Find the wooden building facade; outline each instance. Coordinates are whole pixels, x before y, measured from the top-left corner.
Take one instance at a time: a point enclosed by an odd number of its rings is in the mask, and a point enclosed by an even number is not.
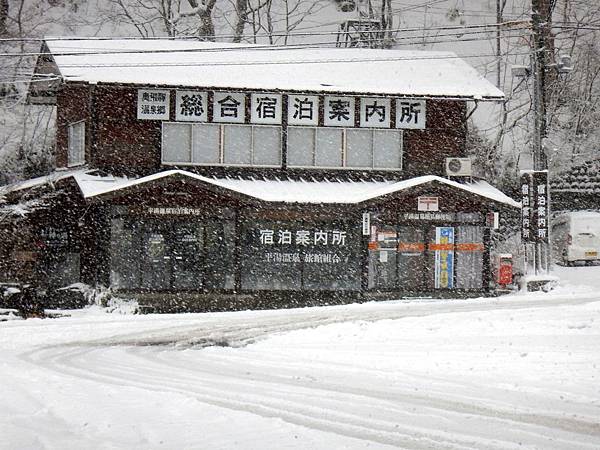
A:
[[[349,299],[431,295],[442,296],[478,295],[491,290],[490,239],[493,213],[514,211],[519,205],[481,179],[448,176],[447,158],[465,158],[467,101],[501,100],[503,94],[452,54],[354,49],[284,50],[274,59],[272,51],[250,47],[178,41],[48,41],[36,72],[56,75],[58,80],[32,86],[29,101],[57,104],[56,172],[51,176],[3,188],[4,209],[30,205],[27,215],[5,222],[4,278],[31,276],[56,287],[79,282],[139,297],[159,309],[220,309],[318,303]]]

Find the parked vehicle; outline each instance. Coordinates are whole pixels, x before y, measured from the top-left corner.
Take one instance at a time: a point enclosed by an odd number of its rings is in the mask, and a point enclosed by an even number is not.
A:
[[[575,211],[556,215],[551,222],[551,236],[555,261],[566,266],[571,266],[578,262],[582,262],[589,264],[600,259],[600,212],[584,211]]]

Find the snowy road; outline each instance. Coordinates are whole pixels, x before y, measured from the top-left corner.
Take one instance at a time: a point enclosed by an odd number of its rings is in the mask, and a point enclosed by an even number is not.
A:
[[[551,294],[530,294],[483,300],[394,302],[292,310],[180,315],[117,316],[90,310],[64,319],[0,322],[0,447],[26,449],[134,448],[263,449],[405,448],[496,449],[518,448],[595,449],[600,448],[600,267],[559,269],[564,285]]]

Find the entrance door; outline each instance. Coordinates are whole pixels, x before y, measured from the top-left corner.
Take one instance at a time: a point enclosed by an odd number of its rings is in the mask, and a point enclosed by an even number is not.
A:
[[[422,291],[425,287],[426,269],[427,271],[426,263],[425,250],[424,229],[410,226],[400,226],[398,229],[398,244],[397,253],[398,265],[398,286],[401,290],[417,292]]]
[[[143,234],[143,252],[142,287],[147,289],[158,290],[163,290],[171,288],[171,253],[169,248],[168,237],[169,235],[167,227],[154,224],[146,225],[146,229]]]
[[[455,289],[454,283],[455,241],[455,231],[454,227],[448,226],[436,226],[429,229],[429,264],[433,269],[432,273],[433,277],[429,276],[429,284],[435,289]]]
[[[377,231],[376,240],[369,250],[369,288],[381,290],[392,290],[396,288],[397,282],[397,234],[396,227],[392,226],[385,226],[381,225]]]
[[[202,287],[204,235],[204,227],[200,224],[192,222],[182,222],[176,221],[167,223],[154,222],[145,224],[145,229],[143,235],[143,256],[142,287],[147,289],[156,290],[185,289],[198,289]]]
[[[172,267],[172,289],[198,289],[203,285],[202,274],[202,268],[204,232],[204,227],[196,223],[189,222],[175,224],[170,237],[170,244]]]

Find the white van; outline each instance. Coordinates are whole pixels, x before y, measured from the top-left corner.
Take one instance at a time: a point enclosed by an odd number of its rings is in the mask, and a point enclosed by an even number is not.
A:
[[[551,220],[551,236],[555,261],[560,264],[568,266],[574,265],[578,261],[586,263],[590,263],[594,261],[600,260],[600,212],[584,211],[578,211],[558,214]]]

